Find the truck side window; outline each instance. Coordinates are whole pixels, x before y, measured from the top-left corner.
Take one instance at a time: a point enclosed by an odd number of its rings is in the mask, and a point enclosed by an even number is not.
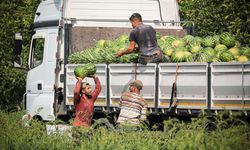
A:
[[[40,65],[41,64],[42,64],[43,57],[44,47],[44,40],[45,42],[44,38],[36,38],[38,39],[33,39],[32,45],[31,60],[30,67],[31,69],[36,67]]]

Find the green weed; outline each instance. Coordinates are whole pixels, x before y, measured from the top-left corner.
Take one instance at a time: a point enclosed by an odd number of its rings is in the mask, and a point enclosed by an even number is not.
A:
[[[197,118],[192,118],[192,122],[185,122],[174,118],[170,118],[164,121],[163,131],[151,130],[147,129],[145,126],[133,128],[128,126],[126,127],[98,127],[98,126],[88,129],[77,127],[71,127],[68,131],[49,134],[46,131],[46,125],[51,125],[62,124],[63,122],[59,120],[52,122],[43,122],[32,119],[28,126],[23,126],[21,118],[26,113],[22,111],[18,112],[8,112],[0,111],[0,145],[1,149],[18,149],[25,150],[34,149],[41,150],[39,149],[65,150],[69,149],[90,150],[106,150],[110,149],[119,150],[149,150],[153,149],[156,150],[179,150],[188,149],[193,150],[197,149],[202,150],[219,149],[223,150],[240,149],[242,150],[250,148],[250,127],[248,123],[233,115],[225,115],[225,112],[216,116],[209,116],[203,115]],[[104,123],[109,126],[107,120],[104,119],[100,122],[96,121],[97,125]]]

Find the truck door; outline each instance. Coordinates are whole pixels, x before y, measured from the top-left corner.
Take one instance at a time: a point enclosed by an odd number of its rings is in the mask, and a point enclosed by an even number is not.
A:
[[[51,27],[47,28],[41,29],[36,30],[36,32],[32,37],[31,45],[30,49],[29,58],[29,70],[27,75],[26,94],[26,108],[29,114],[39,117],[44,120],[54,120],[55,118],[53,105],[54,103],[54,93],[55,76],[56,58],[57,40],[56,40],[58,29],[55,27]]]

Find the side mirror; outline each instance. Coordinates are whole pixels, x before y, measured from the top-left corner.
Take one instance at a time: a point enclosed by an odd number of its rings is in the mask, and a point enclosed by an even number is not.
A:
[[[14,48],[14,67],[20,68],[22,64],[21,54],[22,50],[22,35],[19,33],[15,33],[15,37]]]
[[[183,29],[185,29],[186,30],[188,35],[193,35],[194,37],[195,33],[195,26],[194,22],[190,21],[183,21],[183,25],[182,23]]]

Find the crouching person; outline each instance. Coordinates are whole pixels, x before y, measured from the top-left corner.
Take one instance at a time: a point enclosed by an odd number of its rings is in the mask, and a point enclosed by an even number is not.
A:
[[[82,82],[83,78],[77,77],[76,77],[78,81],[77,82],[74,91],[74,104],[76,109],[75,116],[73,124],[73,126],[80,126],[85,128],[89,128],[91,125],[92,120],[94,111],[94,104],[101,90],[101,85],[98,77],[94,75],[92,76],[91,76],[94,80],[95,84],[95,88],[93,92],[89,84],[90,83]]]
[[[142,121],[146,120],[147,103],[146,102],[142,96],[140,94],[141,89],[142,91],[143,86],[142,82],[139,80],[135,80],[129,84],[129,92],[126,92],[122,94],[120,101],[120,113],[117,121],[118,125],[118,126],[131,125],[139,126],[141,122]]]

